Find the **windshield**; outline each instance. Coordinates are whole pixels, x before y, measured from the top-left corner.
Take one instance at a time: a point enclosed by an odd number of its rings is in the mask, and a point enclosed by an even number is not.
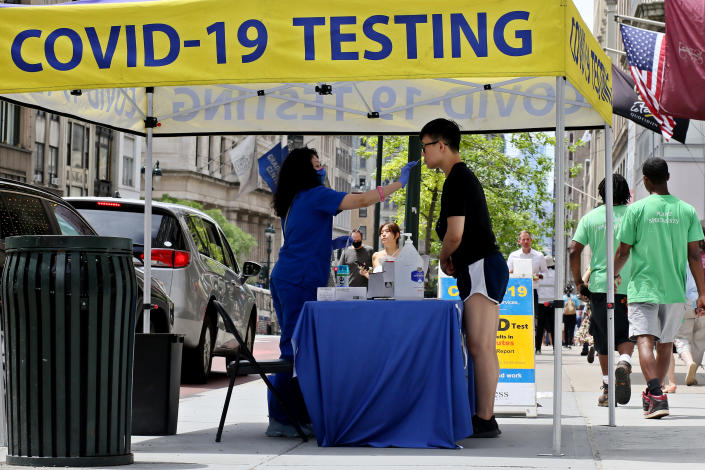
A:
[[[133,245],[144,246],[144,214],[140,212],[117,210],[85,209],[78,209],[81,214],[94,228],[100,235],[107,236],[124,237],[132,239]],[[177,219],[172,216],[152,213],[152,227],[151,231],[153,248],[165,248],[185,251],[186,247]]]

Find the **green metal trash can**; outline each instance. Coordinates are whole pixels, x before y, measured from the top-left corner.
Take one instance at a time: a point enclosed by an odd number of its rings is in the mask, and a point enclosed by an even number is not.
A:
[[[6,260],[2,275],[3,323],[5,335],[8,435],[7,464],[39,466],[100,466],[129,464],[133,462],[131,450],[131,403],[133,352],[137,287],[132,258],[132,241],[126,238],[87,236],[22,236],[6,238]]]

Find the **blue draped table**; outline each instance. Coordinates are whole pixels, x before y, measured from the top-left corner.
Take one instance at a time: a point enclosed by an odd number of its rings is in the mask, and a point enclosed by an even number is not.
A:
[[[457,442],[472,434],[471,411],[474,407],[474,392],[471,359],[464,354],[461,332],[461,306],[460,302],[437,300],[400,301],[306,302],[303,308],[293,336],[295,348],[295,370],[320,446],[353,446],[439,448],[454,448]]]

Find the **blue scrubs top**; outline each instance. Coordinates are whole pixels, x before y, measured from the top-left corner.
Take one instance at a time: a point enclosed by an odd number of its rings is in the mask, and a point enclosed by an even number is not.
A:
[[[333,216],[339,212],[338,208],[347,193],[335,191],[322,185],[298,193],[293,200],[288,216],[283,218],[281,222],[284,229],[284,244],[280,250],[278,260],[271,274],[271,278],[295,284],[319,287],[326,286],[329,278],[330,262],[332,251],[332,232]]]

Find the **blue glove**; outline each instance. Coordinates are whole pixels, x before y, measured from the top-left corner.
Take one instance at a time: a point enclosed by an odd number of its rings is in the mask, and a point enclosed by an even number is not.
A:
[[[399,181],[402,185],[402,189],[403,188],[408,184],[411,169],[416,166],[419,162],[420,161],[413,161],[408,163],[403,167],[401,171],[401,175],[399,179]]]
[[[353,242],[353,240],[351,236],[341,236],[332,240],[332,248],[335,249],[344,249],[347,245],[351,245]]]

